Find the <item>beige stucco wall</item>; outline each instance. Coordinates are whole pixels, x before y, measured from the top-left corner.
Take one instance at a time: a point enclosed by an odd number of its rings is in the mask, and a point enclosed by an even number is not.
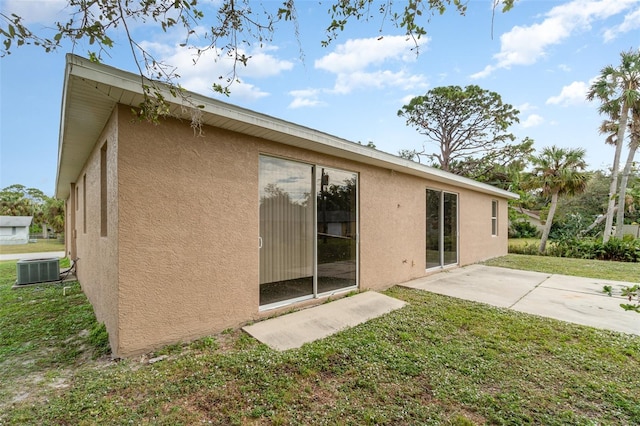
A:
[[[86,163],[71,189],[69,198],[66,203],[67,211],[67,220],[66,241],[68,254],[73,257],[75,253],[79,259],[76,265],[77,276],[85,293],[92,304],[98,321],[105,323],[110,335],[110,341],[112,348],[118,349],[119,333],[118,308],[118,196],[117,173],[117,136],[118,126],[117,115],[114,113],[105,127]],[[101,147],[107,142],[107,202],[108,236],[101,236]]]
[[[500,200],[499,236],[491,237],[491,196],[442,185],[412,176],[213,128],[205,128],[204,136],[195,136],[188,123],[170,119],[157,126],[148,123],[132,121],[129,107],[121,106],[106,127],[76,185],[82,186],[83,174],[87,174],[87,235],[83,234],[82,199],[76,200],[80,206],[75,212],[79,278],[101,321],[106,322],[114,354],[127,357],[170,343],[188,340],[242,324],[275,312],[259,312],[259,260],[258,161],[261,154],[277,156],[357,172],[359,176],[360,265],[360,288],[380,289],[434,272],[425,270],[425,188],[445,189],[459,194],[460,263],[464,265],[507,253],[506,199]],[[99,184],[100,148],[108,140],[109,170],[109,235],[100,238],[100,189]]]
[[[189,124],[170,120],[157,126],[130,121],[130,108],[122,107],[120,113],[119,151],[120,223],[120,331],[119,354],[130,355],[162,344],[187,340],[221,330],[252,318],[258,308],[258,159],[256,142],[236,134],[206,128],[204,137],[195,137]]]

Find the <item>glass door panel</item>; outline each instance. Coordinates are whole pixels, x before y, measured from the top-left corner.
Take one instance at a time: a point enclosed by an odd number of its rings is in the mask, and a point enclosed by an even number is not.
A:
[[[441,266],[440,257],[440,204],[441,192],[427,189],[426,194],[426,267],[427,269]]]
[[[442,220],[443,224],[443,266],[446,265],[455,264],[458,262],[457,223],[457,194],[448,193],[444,192],[443,195],[443,216]]]
[[[458,263],[458,234],[457,236],[458,223],[457,219],[458,215],[457,202],[458,198],[457,194],[436,190],[427,189],[426,194],[426,269],[435,268]]]
[[[319,168],[316,175],[317,205],[317,293],[319,294],[355,286],[357,282],[357,202],[357,174],[329,168]]]
[[[314,206],[312,197],[313,191],[313,166],[306,164],[271,157],[261,156],[259,162],[260,256],[260,305],[263,306],[289,300],[313,297],[314,247]]]

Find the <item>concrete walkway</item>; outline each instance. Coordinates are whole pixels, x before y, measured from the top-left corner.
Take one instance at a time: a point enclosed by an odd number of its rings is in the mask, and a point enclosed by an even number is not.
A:
[[[525,271],[480,265],[472,265],[465,267],[446,271],[402,284],[404,286],[514,310],[583,325],[626,333],[640,335],[640,313],[622,310],[620,303],[628,303],[627,299],[619,296],[622,288],[634,285],[638,283],[613,281]],[[605,285],[610,285],[613,289],[613,298],[602,292]]]
[[[306,343],[326,337],[339,331],[359,324],[405,306],[405,302],[372,291],[368,291],[317,306],[259,322],[250,326],[242,327],[245,331],[260,341],[275,349],[280,351],[299,347]]]
[[[11,260],[25,260],[42,259],[58,257],[61,258],[65,257],[65,251],[57,251],[55,252],[44,252],[34,253],[12,254],[0,254],[0,261]]]

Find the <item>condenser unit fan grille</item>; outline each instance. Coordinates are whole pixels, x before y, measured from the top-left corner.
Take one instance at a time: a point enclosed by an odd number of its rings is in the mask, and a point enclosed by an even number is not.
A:
[[[60,275],[59,270],[59,258],[50,258],[45,259],[21,260],[17,262],[17,285],[31,284],[58,280]]]

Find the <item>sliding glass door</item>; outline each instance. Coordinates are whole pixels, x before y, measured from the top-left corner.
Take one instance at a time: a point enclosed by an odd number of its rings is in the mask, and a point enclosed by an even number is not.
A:
[[[458,198],[457,194],[447,192],[438,190],[426,189],[426,269],[445,266],[458,263]]]
[[[260,156],[260,166],[259,180],[260,236],[260,305],[271,304],[291,299],[303,299],[313,296],[314,255],[314,203],[310,197],[313,192],[313,167],[307,164]]]
[[[357,174],[340,170],[320,167],[298,162],[260,155],[259,171],[260,233],[259,237],[260,257],[260,306],[276,306],[346,289],[357,287]]]
[[[356,235],[357,231],[356,222],[356,190],[357,174],[329,168],[320,168],[316,178],[317,200],[317,293],[324,293],[355,286],[356,282]]]

